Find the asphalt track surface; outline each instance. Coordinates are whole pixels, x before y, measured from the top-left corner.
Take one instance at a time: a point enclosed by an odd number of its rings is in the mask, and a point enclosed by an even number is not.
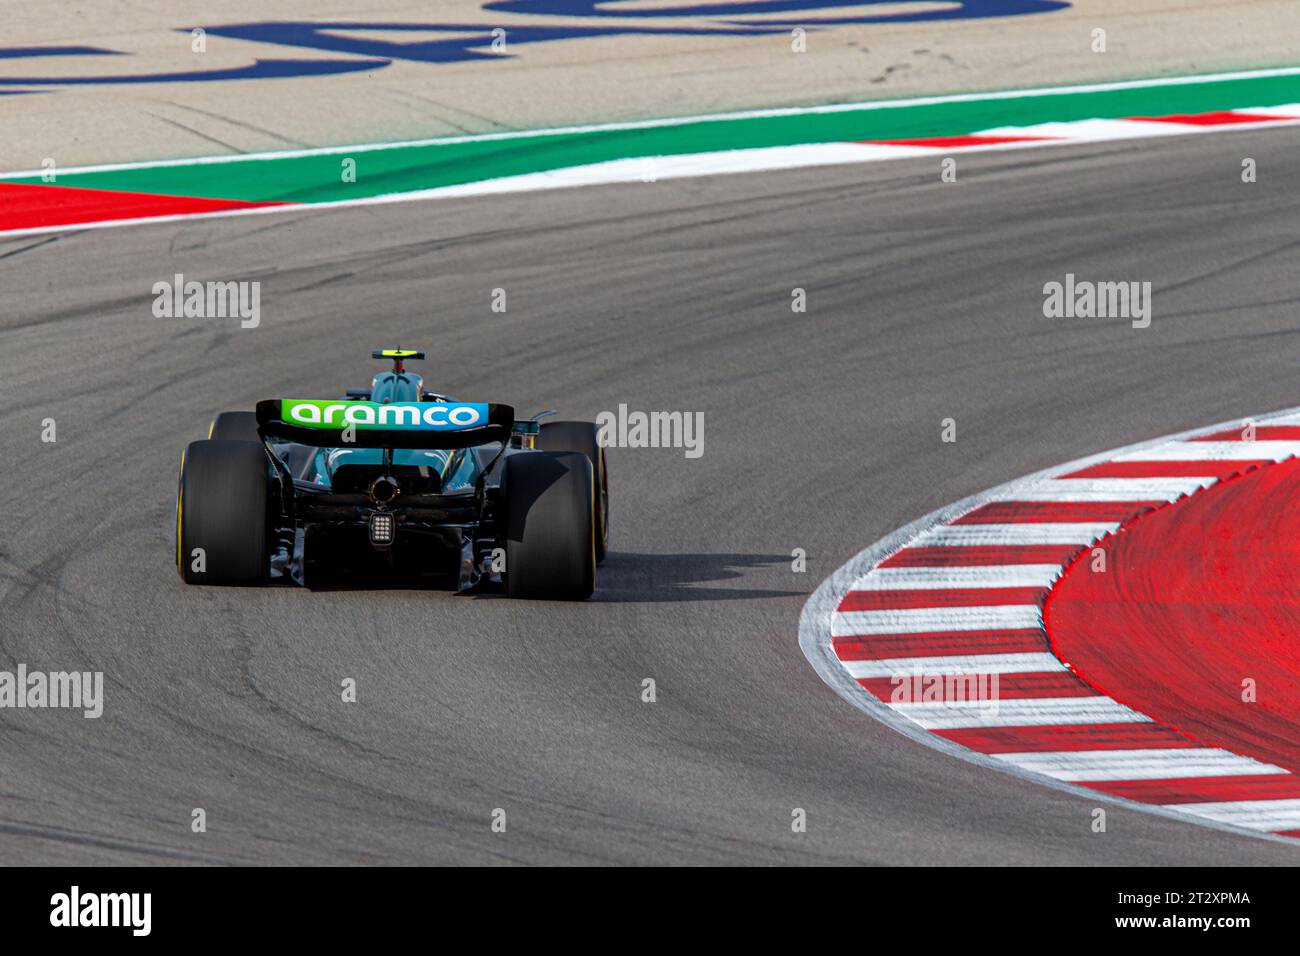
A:
[[[105,715],[94,721],[66,711],[0,710],[0,861],[7,863],[777,863],[1296,864],[1300,850],[1110,807],[1107,833],[1090,832],[1092,802],[968,764],[921,746],[864,716],[825,687],[799,651],[796,625],[806,594],[860,548],[938,506],[1039,468],[1148,437],[1297,404],[1300,132],[1272,131],[961,157],[957,184],[940,184],[938,159],[15,238],[1,243],[0,403],[0,668],[104,670]],[[705,456],[688,461],[679,449],[611,452],[613,547],[593,601],[572,606],[409,590],[196,589],[180,584],[172,560],[177,456],[218,411],[277,395],[330,395],[368,380],[372,346],[426,346],[428,378],[456,394],[585,417],[618,406],[705,412]],[[1042,285],[1073,271],[1079,278],[1151,280],[1156,293],[1152,327],[1137,331],[1121,320],[1043,318]],[[179,271],[194,279],[261,279],[263,324],[153,318],[151,285]],[[343,678],[358,680],[359,703],[339,701]],[[1244,156],[1258,160],[1259,182],[1239,181]],[[39,442],[45,417],[57,419],[57,444]],[[495,287],[507,289],[507,314],[488,309]],[[190,832],[192,808],[206,809],[208,832]],[[790,312],[794,287],[807,290],[807,314]],[[808,572],[791,572],[791,549],[807,550]],[[790,831],[793,807],[807,810],[807,833]],[[657,681],[657,703],[640,701],[643,678]],[[957,443],[939,440],[946,417],[957,419]],[[507,810],[507,832],[489,828],[496,807]]]

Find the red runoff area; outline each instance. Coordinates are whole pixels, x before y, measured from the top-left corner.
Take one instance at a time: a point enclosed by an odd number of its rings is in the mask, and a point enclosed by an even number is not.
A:
[[[1106,550],[1106,573],[1093,572],[1090,552],[1077,559],[1051,592],[1043,613],[1052,650],[1103,693],[1201,742],[1300,773],[1300,458],[1232,477],[1176,504],[1149,512],[1098,544]],[[1182,795],[1178,787],[1165,787],[1161,799],[1234,799],[1226,795]],[[1237,784],[1253,791],[1266,782],[1223,778],[1222,785]],[[1242,702],[1244,679],[1254,680],[1256,702]],[[1292,779],[1283,789],[1295,789],[1300,780]]]
[[[66,225],[218,212],[284,204],[278,203],[217,199],[46,185],[0,183],[0,228],[5,231]]]

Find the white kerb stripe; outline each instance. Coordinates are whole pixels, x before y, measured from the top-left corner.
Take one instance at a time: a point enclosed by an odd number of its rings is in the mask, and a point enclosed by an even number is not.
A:
[[[1024,564],[991,566],[875,568],[854,582],[852,591],[869,591],[915,589],[945,589],[1047,587],[1058,577],[1062,569],[1058,564]]]
[[[854,163],[929,155],[932,151],[922,147],[848,143],[825,143],[626,158],[432,188],[425,191],[425,198],[451,198],[594,185],[639,182],[651,177],[660,180]]]
[[[1069,544],[1086,545],[1120,527],[1120,522],[1078,522],[1056,523],[1022,522],[1018,523],[944,525],[927,530],[908,543],[908,547],[943,546],[980,546]]]
[[[1245,107],[1235,108],[1233,112],[1238,113],[1273,116],[1279,118],[1300,118],[1300,104],[1285,104],[1280,105],[1261,107]]]
[[[1022,484],[1011,490],[1000,492],[993,496],[993,500],[1006,501],[1049,501],[1070,502],[1093,501],[1145,501],[1149,500],[1172,501],[1196,491],[1214,482],[1214,478],[1192,477],[1062,479],[1048,479]]]
[[[835,612],[833,625],[833,636],[961,631],[1035,629],[1042,627],[1041,610],[1037,605],[1010,605],[1002,606],[915,608],[895,610],[882,610]]]
[[[1195,441],[1177,442],[1119,455],[1113,460],[1119,462],[1142,461],[1218,460],[1232,460],[1236,461],[1263,460],[1281,461],[1300,454],[1300,441],[1284,440],[1258,440],[1253,442],[1233,441]]]
[[[1020,127],[1007,126],[981,131],[981,135],[996,136],[1031,136],[1052,137],[1067,140],[1088,142],[1150,137],[1183,135],[1192,131],[1185,125],[1163,122],[1155,122],[1126,119],[1088,119],[1084,120],[1050,122]],[[1197,127],[1198,131],[1205,128]]]
[[[1066,670],[1064,666],[1053,654],[1046,652],[1016,653],[976,655],[953,655],[865,660],[842,661],[843,666],[855,678],[903,677],[1024,673],[1035,673]]]
[[[1219,822],[1233,824],[1253,829],[1276,831],[1300,829],[1300,798],[1165,805],[1169,809],[1183,811]]]
[[[1070,724],[1150,722],[1148,717],[1130,709],[1109,698],[1101,696],[1035,698],[965,702],[951,701],[932,703],[890,703],[891,709],[930,730],[1006,726],[1036,726]]]
[[[1117,750],[1009,753],[995,755],[996,759],[1061,780],[1074,781],[1142,780],[1285,773],[1283,769],[1220,749],[1210,748],[1173,748]]]

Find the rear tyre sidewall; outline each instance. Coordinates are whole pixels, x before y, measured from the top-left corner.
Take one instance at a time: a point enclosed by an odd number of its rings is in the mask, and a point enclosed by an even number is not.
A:
[[[542,422],[538,439],[538,447],[547,451],[583,453],[591,460],[596,484],[596,549],[597,563],[604,562],[608,549],[609,525],[609,489],[607,465],[605,451],[598,440],[599,430],[595,423],[574,421]]]
[[[247,411],[227,411],[218,413],[211,426],[208,440],[249,441],[260,441],[255,413]]]
[[[268,537],[269,462],[262,442],[208,440],[190,443],[183,457],[177,506],[178,570],[186,584],[254,585],[265,583],[269,576]],[[196,570],[195,548],[203,550],[202,570]]]
[[[594,482],[590,459],[581,453],[525,452],[505,458],[503,476],[505,508],[506,593],[512,597],[576,600],[588,599],[595,590]]]

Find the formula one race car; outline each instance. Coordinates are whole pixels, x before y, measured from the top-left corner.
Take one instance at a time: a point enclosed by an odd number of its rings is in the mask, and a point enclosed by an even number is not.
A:
[[[255,412],[229,411],[216,415],[207,440],[191,442],[182,457],[177,503],[177,568],[188,584],[252,585],[278,581],[317,587],[336,581],[354,583],[378,572],[384,579],[411,578],[423,583],[444,581],[459,590],[500,587],[511,596],[585,600],[595,589],[596,565],[604,559],[608,540],[608,479],[604,452],[594,423],[570,421],[540,422],[549,412],[519,422],[508,405],[464,402],[424,390],[422,377],[406,370],[405,362],[425,358],[421,351],[377,349],[372,357],[392,361],[392,369],[375,376],[370,389],[350,389],[342,400],[275,399],[258,402]]]

